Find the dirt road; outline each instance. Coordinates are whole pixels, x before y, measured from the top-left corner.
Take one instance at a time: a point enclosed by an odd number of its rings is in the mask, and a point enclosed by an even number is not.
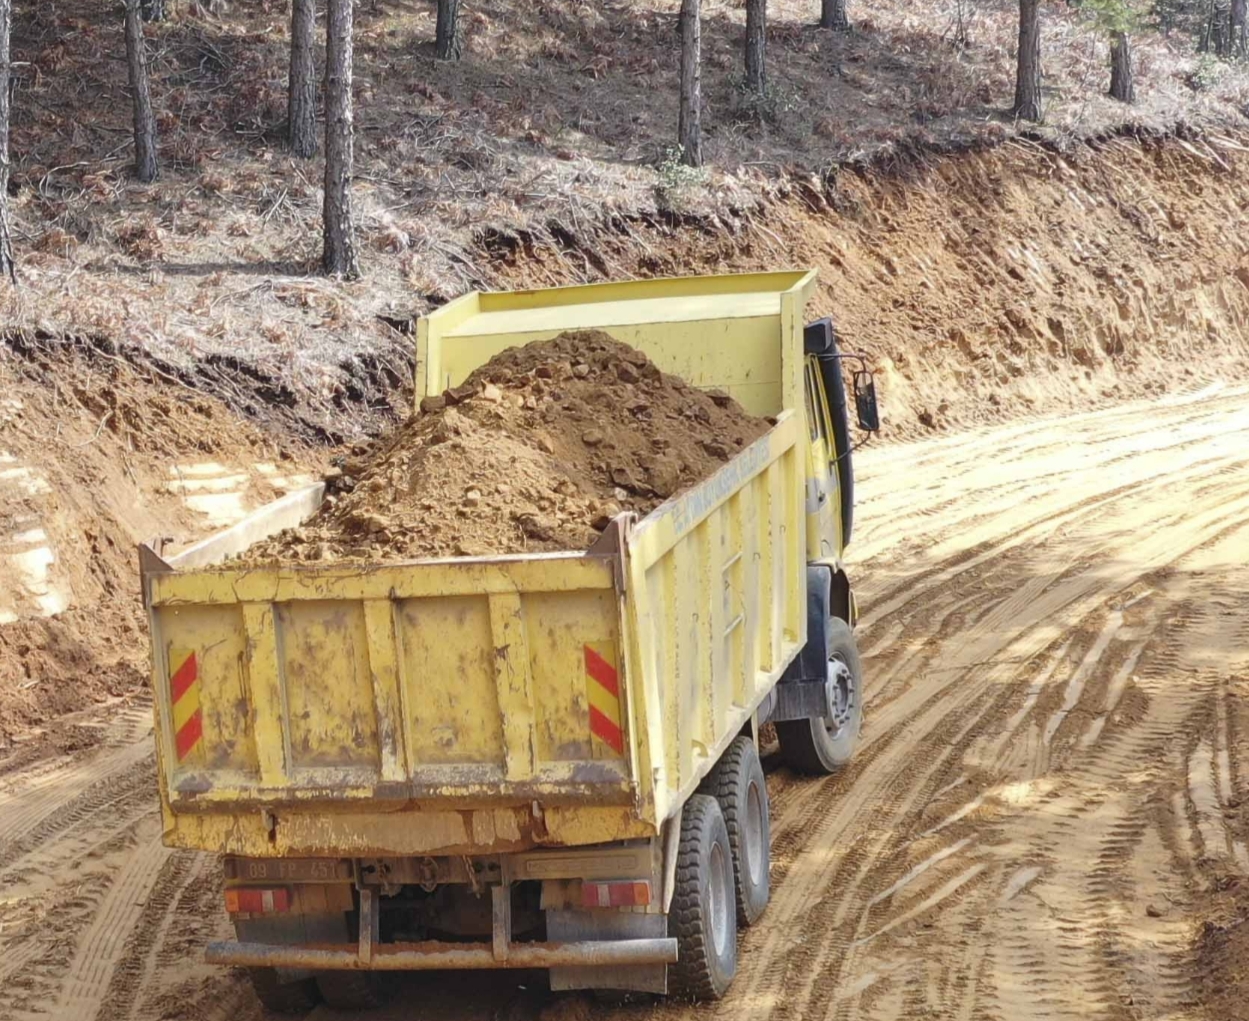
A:
[[[618,1008],[621,1017],[814,1019],[893,1018],[1182,1018],[1203,1016],[1197,930],[1216,881],[1249,875],[1241,802],[1249,788],[1249,763],[1242,751],[1249,708],[1249,389],[1213,386],[1197,393],[1107,411],[865,451],[859,459],[859,508],[853,555],[865,615],[859,632],[869,671],[868,727],[854,768],[831,780],[810,783],[773,769],[774,897],[763,922],[746,936],[737,985],[725,1004],[693,1011],[678,1004]],[[43,762],[0,780],[0,1019],[244,1021],[261,1016],[244,980],[198,964],[198,947],[224,924],[211,861],[160,847],[144,705],[113,712],[91,754]],[[368,1019],[587,1017],[586,1001],[554,998],[527,976],[426,976],[407,980],[398,1003]]]

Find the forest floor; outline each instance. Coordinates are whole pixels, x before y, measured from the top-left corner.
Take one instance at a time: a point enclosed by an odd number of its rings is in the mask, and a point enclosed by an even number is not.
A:
[[[631,265],[603,263],[592,256],[597,241],[633,224],[684,225],[693,236],[754,222],[753,235],[791,238],[774,224],[771,203],[799,188],[836,199],[846,178],[873,180],[934,153],[990,145],[1021,134],[1060,150],[1120,132],[1154,135],[1179,129],[1218,136],[1247,123],[1249,76],[1243,68],[1197,56],[1189,32],[1136,38],[1139,105],[1128,108],[1105,97],[1108,62],[1104,35],[1066,4],[1043,6],[1043,55],[1048,111],[1041,127],[1014,123],[1008,115],[1017,6],[1009,0],[851,3],[852,33],[818,30],[815,0],[774,0],[769,5],[768,96],[750,101],[739,87],[744,16],[737,3],[704,3],[705,173],[689,174],[667,159],[676,124],[676,1],[501,3],[465,9],[465,58],[453,66],[432,59],[433,3],[369,0],[357,16],[355,202],[364,274],[359,282],[328,281],[319,274],[321,161],[296,161],[283,147],[288,5],[273,1],[225,6],[171,0],[169,20],[147,28],[160,142],[162,179],[149,187],[135,182],[120,16],[105,4],[68,0],[54,5],[18,5],[14,30],[13,203],[21,289],[0,296],[5,323],[48,336],[87,336],[141,349],[170,366],[215,372],[263,403],[281,402],[307,432],[337,440],[376,426],[396,410],[386,395],[409,376],[411,317],[475,285],[507,285],[492,258],[499,241],[580,249],[556,275],[564,281],[656,272],[640,258]],[[794,261],[784,243],[739,261],[771,266]]]

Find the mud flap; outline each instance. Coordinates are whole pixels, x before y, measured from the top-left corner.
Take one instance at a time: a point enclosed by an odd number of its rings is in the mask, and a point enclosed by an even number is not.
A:
[[[662,914],[646,914],[629,912],[551,909],[546,912],[548,940],[554,943],[631,939],[657,939],[667,937],[667,917]],[[577,967],[554,967],[549,970],[550,988],[554,991],[586,989],[600,989],[667,994],[667,966],[663,964],[648,965]]]

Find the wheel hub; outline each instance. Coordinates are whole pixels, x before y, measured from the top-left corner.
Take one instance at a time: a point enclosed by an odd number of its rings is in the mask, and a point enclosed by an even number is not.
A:
[[[826,721],[826,727],[835,738],[851,722],[856,706],[857,694],[852,673],[846,663],[835,657],[828,662],[827,685],[831,714]]]

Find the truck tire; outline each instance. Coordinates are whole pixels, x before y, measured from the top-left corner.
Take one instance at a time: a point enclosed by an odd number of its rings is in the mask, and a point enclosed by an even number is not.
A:
[[[734,867],[737,922],[740,927],[748,927],[758,920],[767,906],[770,890],[770,820],[766,781],[754,742],[750,737],[740,736],[732,742],[703,784],[702,792],[714,796],[719,804],[726,824]]]
[[[669,932],[678,942],[678,961],[669,967],[669,987],[673,995],[696,1000],[718,1000],[726,993],[736,973],[737,957],[732,851],[724,818],[716,798],[696,792],[683,807],[673,901],[669,913]]]
[[[306,1013],[315,1008],[319,1002],[316,985],[312,979],[306,978],[288,982],[282,980],[276,969],[257,967],[247,969],[251,983],[258,999],[266,1011],[285,1014]]]
[[[783,760],[794,770],[811,775],[828,775],[837,772],[849,762],[857,744],[862,724],[863,673],[861,661],[850,626],[838,618],[831,618],[828,623],[827,645],[829,651],[828,670],[835,687],[835,711],[833,717],[778,722],[776,726]]]
[[[354,1010],[382,1006],[386,998],[382,974],[374,971],[334,970],[316,972],[316,985],[326,1004],[337,1010]]]

